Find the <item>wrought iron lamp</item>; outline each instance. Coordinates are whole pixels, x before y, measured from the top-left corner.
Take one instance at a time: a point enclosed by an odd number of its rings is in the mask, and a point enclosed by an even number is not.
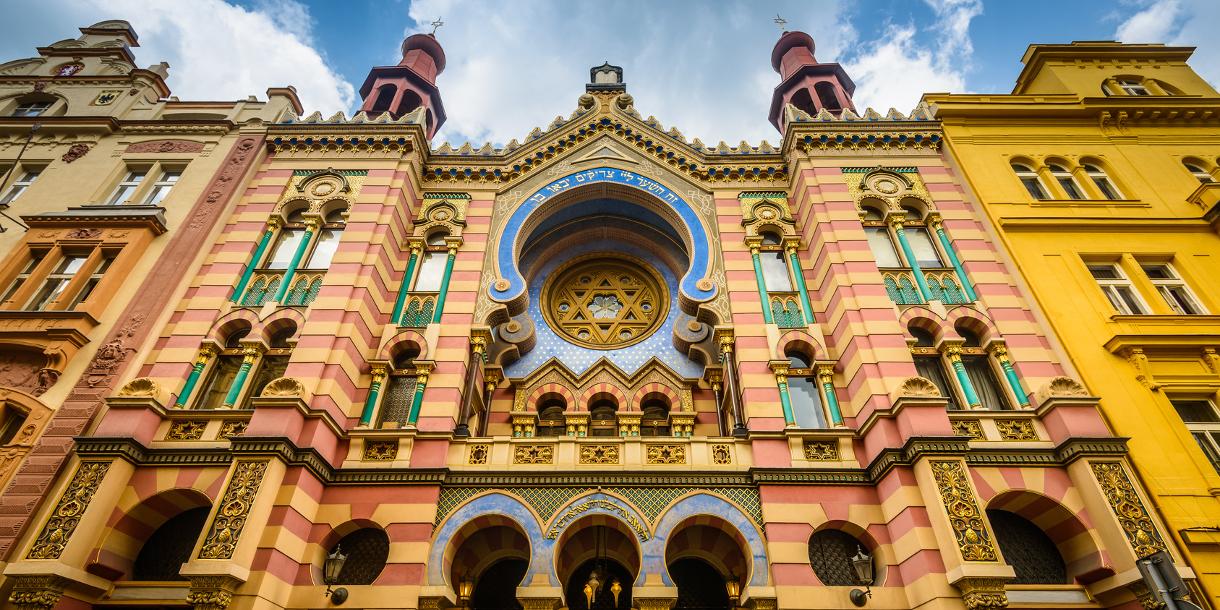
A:
[[[856,588],[850,591],[849,596],[852,603],[858,607],[863,606],[871,596],[871,585],[874,581],[874,566],[872,556],[866,553],[861,545],[856,555],[850,558],[851,566],[855,573],[858,581],[866,586],[864,590]]]
[[[463,608],[467,607],[472,597],[474,586],[474,581],[467,575],[462,578],[459,582],[458,597],[459,606]]]
[[[737,607],[740,597],[740,581],[731,571],[726,581],[726,589],[728,597],[732,607]]]
[[[323,579],[327,587],[325,592],[325,596],[329,597],[332,603],[336,605],[341,605],[348,599],[348,589],[341,587],[332,590],[333,585],[338,583],[344,565],[347,559],[347,555],[341,553],[341,548],[337,545],[333,551],[326,557],[323,567]]]

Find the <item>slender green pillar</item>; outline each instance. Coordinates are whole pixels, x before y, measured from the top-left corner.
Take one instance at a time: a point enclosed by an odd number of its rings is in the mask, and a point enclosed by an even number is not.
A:
[[[955,251],[940,221],[936,220],[933,225],[939,240],[950,261],[956,272],[963,290],[967,298],[972,302],[977,301],[977,296]]]
[[[1021,406],[1029,406],[1029,400],[1025,391],[1021,384],[1012,362],[1008,356],[1007,347],[1001,344],[994,344],[991,348],[991,352],[999,362],[1009,385],[1017,398]]]
[[[191,371],[184,385],[182,390],[174,404],[174,408],[185,408],[202,373],[207,364],[216,354],[215,347],[209,344],[202,346]]]
[[[450,245],[441,285],[437,300],[436,308],[432,322],[437,323],[441,322],[444,305],[448,290],[452,271],[455,262],[457,245]]]
[[[833,370],[831,366],[830,365],[817,367],[817,377],[822,389],[833,425],[840,426],[844,423],[840,408],[835,391],[833,381]]]
[[[260,353],[260,349],[253,347],[245,347],[243,350],[243,361],[233,381],[222,405],[225,408],[230,408],[234,406],[239,398],[245,382],[254,363]]]
[[[315,216],[305,219],[306,229],[289,265],[285,270],[282,282],[273,300],[278,304],[282,302],[290,287],[294,274],[310,244],[314,233],[319,226],[319,220]]]
[[[977,407],[981,406],[981,402],[967,374],[964,364],[961,359],[959,347],[951,346],[946,351],[947,356],[950,360],[959,384],[970,407]]]
[[[248,284],[255,270],[262,260],[266,250],[276,230],[280,224],[280,220],[278,216],[273,216],[268,220],[266,228],[258,244],[251,260],[244,271],[230,299],[234,303],[239,303]]]
[[[812,308],[805,280],[795,246],[789,247],[788,252],[792,271],[795,276],[802,303],[803,311],[803,315],[806,325],[811,325],[814,321],[812,314]]]
[[[779,389],[783,414],[786,423],[786,427],[796,427],[796,422],[791,403],[787,378],[787,368],[775,371],[775,376]]]
[[[387,372],[385,365],[377,364],[372,366],[371,374],[372,378],[369,394],[367,398],[360,419],[359,426],[369,426],[377,403],[380,390]]]
[[[758,247],[752,245],[751,250],[752,259],[765,322],[769,324],[773,322],[773,318],[766,286],[762,270],[760,256],[760,251]]]
[[[419,416],[423,398],[429,374],[426,369],[417,369],[417,380],[415,392],[408,416],[407,426],[415,426]]]
[[[931,293],[922,269],[919,264],[907,239],[905,233],[902,223],[900,221],[891,223],[907,261],[911,268],[923,301],[926,302],[930,300]]]
[[[391,322],[396,325],[402,324],[400,318],[404,307],[409,290],[409,285],[422,247],[418,241],[413,241],[410,245],[410,256],[406,270],[402,279],[392,314],[391,318]]]

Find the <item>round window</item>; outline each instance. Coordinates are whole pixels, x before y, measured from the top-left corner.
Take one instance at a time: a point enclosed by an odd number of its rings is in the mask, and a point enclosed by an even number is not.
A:
[[[642,261],[621,254],[581,257],[567,263],[548,277],[542,291],[541,308],[548,325],[567,341],[594,349],[608,349],[628,346],[643,340],[655,332],[666,317],[669,307],[669,296],[664,282],[658,273]]]

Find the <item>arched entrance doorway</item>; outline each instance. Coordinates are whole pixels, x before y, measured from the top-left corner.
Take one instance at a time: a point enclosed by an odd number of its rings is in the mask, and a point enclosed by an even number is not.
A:
[[[632,601],[632,585],[640,568],[640,551],[633,533],[626,525],[614,518],[604,515],[591,515],[578,520],[566,529],[556,544],[556,573],[564,589],[566,605],[570,610],[630,610]]]
[[[500,559],[486,568],[476,581],[470,604],[471,610],[522,610],[523,606],[519,602],[516,596],[516,591],[528,568],[528,561],[516,558]]]
[[[669,573],[678,589],[678,598],[673,610],[731,610],[726,587],[726,579],[719,571],[706,561],[693,557],[686,557],[675,561],[668,566]]]
[[[740,533],[732,524],[710,515],[701,515],[688,519],[677,525],[667,541],[665,555],[669,575],[678,590],[678,598],[674,610],[731,610],[735,604],[729,597],[728,583],[735,580],[737,593],[750,576],[749,553]]]

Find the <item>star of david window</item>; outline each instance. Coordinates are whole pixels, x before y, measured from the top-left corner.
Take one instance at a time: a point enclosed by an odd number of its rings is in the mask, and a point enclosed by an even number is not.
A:
[[[669,305],[668,292],[662,279],[656,271],[643,262],[620,254],[611,257],[602,255],[579,258],[566,264],[548,277],[542,293],[541,307],[548,325],[564,339],[578,345],[595,349],[608,349],[628,346],[643,340],[652,334],[666,317]]]

